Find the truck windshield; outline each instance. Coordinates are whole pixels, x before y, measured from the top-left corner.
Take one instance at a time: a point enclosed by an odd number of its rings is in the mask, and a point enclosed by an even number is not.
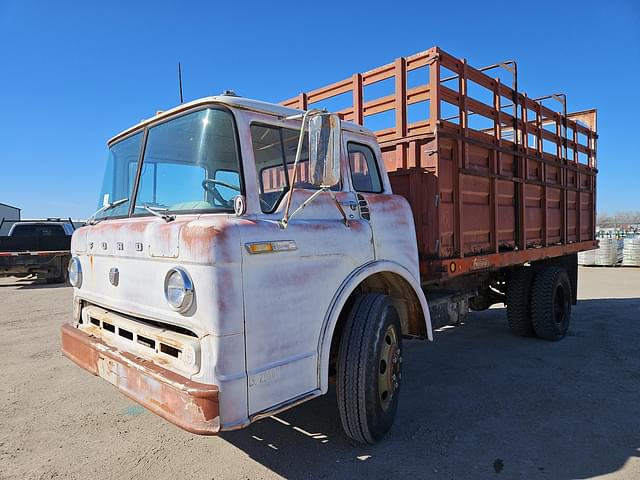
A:
[[[111,208],[107,208],[95,214],[95,219],[103,219],[109,217],[127,216],[129,209],[129,198],[131,198],[135,182],[143,136],[141,131],[113,145],[109,150],[108,158],[98,203],[98,209],[113,203],[118,203]]]
[[[135,215],[151,215],[144,207],[160,211],[233,211],[233,198],[241,192],[238,154],[232,115],[226,110],[207,108],[173,119],[149,129],[135,205]]]
[[[134,185],[139,181],[134,210],[136,216],[151,215],[150,209],[160,212],[221,211],[233,211],[233,198],[240,193],[240,171],[233,119],[229,111],[213,108],[208,108],[186,114],[149,128],[139,178],[137,178],[143,132],[139,132],[113,145],[110,149],[98,207],[103,207],[113,203],[119,203],[96,214],[95,219],[127,216],[130,208],[130,199],[134,196]]]

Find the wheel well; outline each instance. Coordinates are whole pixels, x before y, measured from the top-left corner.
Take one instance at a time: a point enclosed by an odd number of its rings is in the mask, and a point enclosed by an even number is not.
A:
[[[356,298],[362,294],[371,293],[382,293],[391,297],[400,317],[403,335],[425,338],[427,335],[421,303],[412,286],[401,276],[392,272],[378,272],[364,279],[353,291],[345,303],[339,315],[338,320],[333,332],[331,343],[329,373],[330,377],[335,374],[335,366],[342,332],[348,315]]]

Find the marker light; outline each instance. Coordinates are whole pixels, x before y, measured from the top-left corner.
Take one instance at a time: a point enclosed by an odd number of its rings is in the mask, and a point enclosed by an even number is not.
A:
[[[277,252],[297,250],[296,242],[292,240],[284,240],[286,241],[262,242],[258,242],[248,243],[245,245],[250,254],[255,254]]]

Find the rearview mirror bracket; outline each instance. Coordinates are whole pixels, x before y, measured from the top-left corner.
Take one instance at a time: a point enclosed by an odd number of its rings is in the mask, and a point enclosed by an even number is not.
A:
[[[345,226],[349,228],[349,221],[346,214],[337,199],[334,192],[330,188],[339,181],[340,165],[340,134],[339,117],[335,115],[329,115],[326,110],[312,109],[304,113],[284,118],[288,120],[302,118],[302,121],[294,163],[291,184],[288,194],[284,216],[279,222],[281,228],[286,229],[291,219],[298,214],[317,197],[324,192],[328,193],[342,216]],[[321,117],[320,122],[315,121],[310,133],[310,159],[309,159],[312,181],[319,189],[290,214],[291,201],[297,178],[298,165],[300,161],[306,126],[314,116]],[[329,131],[323,130],[328,123]],[[327,185],[327,179],[334,183]],[[312,145],[312,140],[318,143]],[[327,165],[328,160],[332,161]]]
[[[291,219],[298,214],[317,197],[322,193],[325,192],[329,194],[333,200],[337,208],[341,214],[343,218],[343,222],[348,229],[350,226],[349,221],[346,214],[344,210],[338,201],[333,191],[326,187],[322,187],[315,192],[296,209],[290,215],[286,211],[284,217],[279,223],[282,228],[286,229]]]

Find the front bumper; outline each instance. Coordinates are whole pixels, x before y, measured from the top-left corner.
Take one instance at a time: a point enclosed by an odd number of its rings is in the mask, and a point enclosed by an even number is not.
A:
[[[187,431],[203,435],[215,435],[220,431],[219,410],[219,390],[217,386],[196,382],[126,352],[120,351],[68,324],[61,326],[62,352],[70,359],[93,374],[101,377],[115,386],[126,395],[149,410]]]

